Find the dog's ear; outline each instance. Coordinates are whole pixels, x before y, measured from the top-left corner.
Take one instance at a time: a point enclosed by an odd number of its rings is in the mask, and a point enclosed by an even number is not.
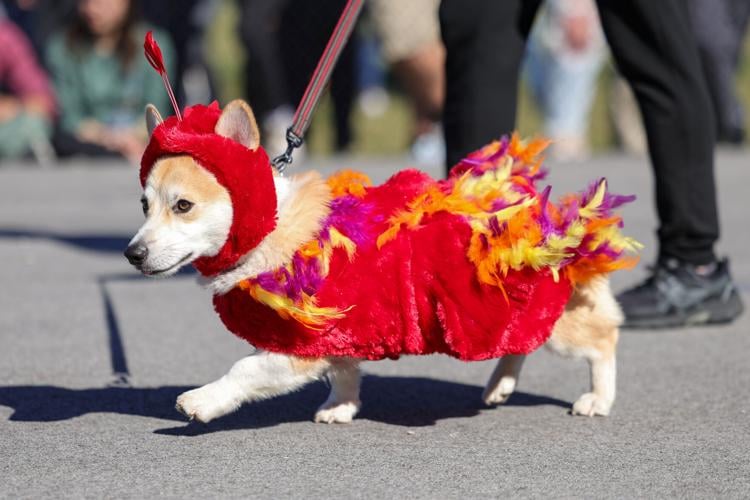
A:
[[[152,133],[157,126],[163,122],[163,120],[159,112],[156,107],[152,104],[147,104],[145,110],[145,115],[148,133],[150,137]]]
[[[260,134],[256,120],[253,112],[249,105],[241,100],[233,100],[224,109],[215,127],[215,132],[220,135],[227,137],[251,149],[256,149],[260,144]]]

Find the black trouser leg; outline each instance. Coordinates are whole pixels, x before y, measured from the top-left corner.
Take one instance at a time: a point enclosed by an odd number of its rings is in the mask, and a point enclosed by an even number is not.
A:
[[[734,79],[741,50],[747,16],[750,11],[750,3],[746,0],[689,0],[688,4],[692,27],[696,37],[702,62],[703,70],[714,106],[717,129],[720,138],[731,138],[735,132],[744,129],[744,121],[741,102],[736,92]]]
[[[443,116],[443,122],[447,151],[446,164],[451,167],[467,154],[506,133],[510,133],[515,127],[518,77],[525,41],[538,1],[520,0],[442,0],[440,8],[440,22],[443,41],[446,47],[446,98]]]
[[[351,116],[356,94],[356,54],[358,46],[358,40],[356,30],[341,53],[335,69],[331,77],[330,91],[334,106],[334,121],[336,133],[336,139],[335,148],[338,153],[348,148],[353,138]]]
[[[278,28],[286,2],[281,0],[243,0],[240,4],[240,34],[248,53],[248,65],[246,75],[246,96],[260,118],[277,107],[291,104],[286,78],[282,65],[282,55],[278,40]]]
[[[713,246],[719,234],[713,170],[714,124],[710,99],[702,74],[697,46],[691,28],[685,2],[681,0],[598,0],[601,20],[618,68],[632,86],[644,117],[655,180],[657,209],[660,221],[658,232],[661,257],[673,257],[695,264],[703,264],[715,260]]]

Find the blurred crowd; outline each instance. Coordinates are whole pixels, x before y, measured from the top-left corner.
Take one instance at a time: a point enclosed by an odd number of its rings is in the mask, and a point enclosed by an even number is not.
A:
[[[182,106],[216,98],[216,80],[207,61],[205,36],[224,0],[1,0],[0,17],[0,158],[33,157],[42,164],[73,155],[120,156],[137,163],[147,140],[142,114],[149,101],[168,114],[170,105],[160,79],[142,56],[142,41],[147,30],[154,30]],[[419,160],[441,163],[445,149],[441,125],[445,88],[445,51],[441,42],[438,19],[439,0],[368,0],[365,14],[332,76],[331,95],[335,150],[346,150],[352,142],[352,109],[356,104],[367,116],[381,113],[389,98],[388,87],[399,86],[413,110],[411,153]],[[284,132],[343,6],[345,0],[233,0],[239,16],[236,35],[247,55],[243,94],[253,105],[264,133],[266,145],[272,154],[284,149]],[[559,158],[574,160],[587,156],[589,116],[599,76],[608,54],[593,0],[547,0],[535,23],[526,51],[525,76],[544,121],[543,133],[555,140],[553,153]],[[734,144],[743,143],[745,131],[743,111],[733,84],[750,10],[750,0],[688,0],[713,102],[719,139]],[[645,144],[635,103],[624,85],[615,82],[613,117],[621,144],[631,150],[644,150]]]
[[[589,147],[586,140],[589,123],[588,118],[596,91],[596,82],[606,60],[606,45],[594,0],[545,0],[545,7],[538,15],[526,49],[526,73],[531,89],[544,117],[545,128],[544,133],[555,141],[553,153],[561,159],[578,160],[587,155]],[[750,15],[750,0],[686,0],[692,26],[701,57],[703,71],[711,95],[716,121],[716,136],[719,142],[737,145],[745,140],[745,126],[743,108],[736,91],[735,78],[743,46],[743,40]],[[620,77],[614,80],[611,96],[612,120],[619,142],[624,149],[631,152],[643,152],[646,148],[646,141],[636,103],[630,90]]]
[[[0,88],[3,96],[0,105],[0,157],[34,156],[40,163],[49,163],[55,158],[75,155],[98,156],[120,156],[137,163],[147,140],[143,117],[144,106],[150,101],[162,109],[167,108],[168,100],[161,81],[142,55],[143,38],[148,30],[153,30],[162,47],[170,73],[177,76],[178,90],[183,98],[191,79],[191,63],[200,62],[201,50],[195,46],[211,12],[197,12],[212,2],[193,1],[140,3],[134,0],[10,0],[3,2],[0,13],[0,47]],[[196,15],[185,16],[185,11]]]

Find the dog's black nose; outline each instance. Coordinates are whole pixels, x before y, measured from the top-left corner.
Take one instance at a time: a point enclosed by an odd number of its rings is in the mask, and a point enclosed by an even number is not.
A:
[[[148,254],[148,250],[146,246],[140,243],[134,243],[127,247],[124,254],[130,264],[135,265],[139,265],[143,263]]]

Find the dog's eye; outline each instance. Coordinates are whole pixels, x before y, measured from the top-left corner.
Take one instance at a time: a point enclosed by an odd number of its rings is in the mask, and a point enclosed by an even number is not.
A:
[[[194,204],[188,200],[180,199],[174,206],[174,212],[180,214],[188,212],[192,208]]]
[[[147,199],[145,197],[141,199],[142,209],[145,216],[148,212],[149,207]]]

